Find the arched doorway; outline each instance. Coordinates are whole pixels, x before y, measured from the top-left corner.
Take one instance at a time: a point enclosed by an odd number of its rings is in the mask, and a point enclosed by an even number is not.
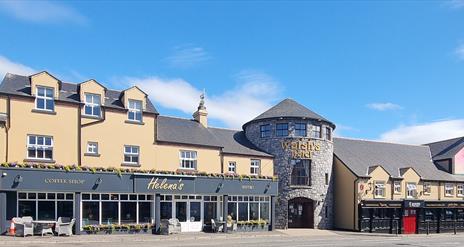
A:
[[[310,199],[304,198],[298,197],[300,198],[295,198],[288,201],[288,228],[314,228],[314,223],[313,218],[314,220],[313,201]]]

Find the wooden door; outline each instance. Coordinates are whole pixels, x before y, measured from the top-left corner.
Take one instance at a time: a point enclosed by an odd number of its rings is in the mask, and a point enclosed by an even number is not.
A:
[[[404,234],[415,234],[417,229],[417,220],[416,209],[405,209],[404,215],[403,218],[403,222]]]
[[[288,206],[288,228],[313,228],[313,201],[309,199],[305,198],[296,198],[289,201]]]

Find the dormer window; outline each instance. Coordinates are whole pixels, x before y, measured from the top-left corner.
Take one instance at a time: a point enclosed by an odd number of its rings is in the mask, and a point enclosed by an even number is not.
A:
[[[39,86],[37,87],[36,102],[36,109],[40,110],[49,111],[54,111],[54,99],[53,94],[54,96],[54,89],[52,88]]]
[[[129,99],[128,102],[128,120],[131,121],[142,122],[142,101],[137,100],[133,100]]]
[[[90,116],[96,117],[100,117],[101,115],[101,100],[100,95],[94,94],[85,94],[85,115]]]

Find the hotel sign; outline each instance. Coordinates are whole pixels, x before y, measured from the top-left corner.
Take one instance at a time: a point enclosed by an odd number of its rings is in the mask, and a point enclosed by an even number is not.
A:
[[[314,142],[316,141],[310,140],[301,139],[299,140],[285,141],[281,143],[282,147],[282,149],[286,151],[290,151],[292,159],[311,159],[314,151],[320,151],[321,146],[319,142]]]

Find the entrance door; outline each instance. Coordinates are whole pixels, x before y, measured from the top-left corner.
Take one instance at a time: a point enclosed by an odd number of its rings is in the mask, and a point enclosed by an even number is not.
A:
[[[190,196],[178,201],[175,201],[175,213],[174,218],[178,219],[181,225],[181,232],[198,232],[202,230],[203,221],[202,220],[203,215],[202,214],[202,203],[201,199],[195,199],[195,196]]]
[[[404,212],[403,221],[404,234],[415,234],[416,232],[417,227],[416,222],[417,222],[416,209],[410,209],[406,208]]]
[[[314,213],[313,208],[313,201],[309,199],[305,198],[296,198],[288,201],[288,228],[314,228],[313,217]]]

